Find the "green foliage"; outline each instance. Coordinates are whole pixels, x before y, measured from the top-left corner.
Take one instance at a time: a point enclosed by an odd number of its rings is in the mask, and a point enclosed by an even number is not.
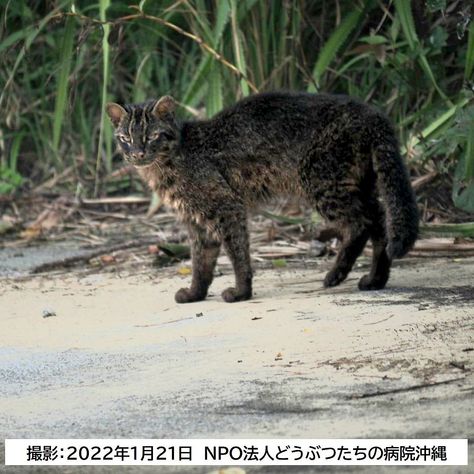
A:
[[[65,22],[64,38],[59,48],[60,50],[58,84],[56,94],[55,108],[53,118],[53,137],[52,139],[54,152],[57,153],[58,149],[62,125],[66,108],[69,77],[70,73],[73,53],[73,47],[75,24],[75,17],[68,17]]]
[[[0,163],[0,195],[5,194],[9,194],[13,192],[23,184],[24,178],[17,172],[17,164],[20,147],[23,139],[24,134],[20,133],[14,136],[11,143],[10,158],[4,162]]]
[[[287,267],[288,264],[286,259],[282,258],[278,258],[280,259],[272,259],[271,262],[274,268],[283,268]]]
[[[97,195],[99,187],[100,166],[101,160],[102,147],[105,136],[106,152],[106,166],[109,172],[111,169],[111,143],[112,135],[110,129],[110,124],[106,122],[105,111],[107,100],[108,83],[110,78],[109,73],[109,44],[110,24],[103,24],[102,49],[102,95],[100,115],[100,121],[96,163],[95,186],[95,194]],[[106,18],[106,12],[110,5],[110,0],[99,0],[99,17],[101,22],[105,22]]]
[[[315,65],[313,70],[312,77],[314,82],[309,85],[308,90],[310,92],[315,92],[320,89],[320,82],[323,75],[326,71],[331,63],[336,57],[354,29],[360,24],[364,13],[373,6],[373,2],[369,1],[366,6],[365,9],[357,6],[353,11],[347,14],[339,26],[337,26],[320,51]]]
[[[447,4],[447,0],[427,0],[427,2],[426,2],[428,7],[431,11],[444,10],[446,9]]]
[[[474,211],[474,137],[472,116],[474,81],[474,22],[462,3],[451,0],[429,0],[417,3],[419,12],[412,8],[415,3],[403,0],[363,0],[272,2],[261,0],[132,0],[128,2],[104,0],[57,0],[38,2],[0,0],[0,108],[1,192],[10,192],[19,186],[22,176],[46,177],[72,166],[87,193],[115,190],[122,192],[126,183],[104,186],[103,179],[115,166],[111,128],[104,114],[106,101],[140,101],[166,94],[173,94],[182,105],[180,115],[210,116],[249,93],[282,88],[351,94],[374,104],[387,112],[397,126],[403,151],[418,174],[434,169],[451,174],[454,183],[452,200],[463,210]]]
[[[452,224],[426,224],[421,226],[421,231],[422,235],[427,236],[434,236],[459,237],[463,237],[474,238],[474,222],[464,222],[466,223]]]
[[[5,194],[9,194],[14,191],[19,187],[20,187],[23,182],[23,177],[18,173],[14,170],[10,168],[0,164],[0,195]]]
[[[456,206],[471,213],[474,209],[474,105],[459,113],[459,120],[457,126],[457,137],[460,143],[464,145],[462,154],[455,171],[453,193],[453,200]]]
[[[474,67],[474,21],[471,21],[469,29],[468,38],[468,45],[466,54],[465,69],[465,81],[474,81],[473,75]]]

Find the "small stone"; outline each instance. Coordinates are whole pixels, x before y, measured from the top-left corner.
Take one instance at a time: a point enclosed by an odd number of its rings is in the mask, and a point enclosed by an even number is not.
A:
[[[55,311],[51,309],[44,309],[42,312],[42,317],[44,318],[53,317],[57,316]]]
[[[317,240],[311,240],[308,254],[313,257],[318,257],[323,256],[326,252],[326,244]]]

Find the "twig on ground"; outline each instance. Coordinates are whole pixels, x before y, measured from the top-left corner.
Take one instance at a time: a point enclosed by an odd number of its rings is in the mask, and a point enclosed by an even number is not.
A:
[[[80,199],[80,204],[85,205],[93,205],[116,204],[146,204],[150,202],[150,198],[141,196],[121,196],[117,197],[108,197],[100,198]]]
[[[79,263],[87,262],[93,258],[109,253],[148,245],[157,244],[159,239],[156,236],[130,242],[124,242],[112,245],[104,245],[91,250],[90,251],[80,255],[76,255],[41,264],[32,268],[31,273],[35,274],[54,270],[62,268],[68,268]]]
[[[414,180],[411,181],[412,188],[416,191],[423,187],[425,185],[432,181],[438,176],[438,172],[436,171],[432,171],[432,172],[414,179]]]

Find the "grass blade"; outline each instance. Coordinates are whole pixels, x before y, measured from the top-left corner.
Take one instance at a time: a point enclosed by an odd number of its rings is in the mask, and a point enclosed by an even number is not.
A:
[[[422,49],[415,27],[412,10],[411,3],[410,1],[402,0],[394,0],[395,7],[404,34],[412,51],[416,54],[418,61],[425,74],[429,79],[435,89],[438,93],[449,105],[454,105],[444,93],[439,86],[425,54]]]
[[[43,18],[41,20],[36,27],[32,28],[29,33],[26,37],[23,46],[17,56],[13,67],[10,72],[0,95],[0,106],[2,105],[5,94],[13,79],[17,70],[25,56],[25,55],[33,43],[36,37],[40,35],[45,27],[49,22],[58,12],[66,2],[62,2],[59,7],[53,10]]]
[[[401,147],[401,153],[406,154],[408,148],[412,148],[419,144],[421,140],[425,140],[433,136],[455,115],[456,111],[468,104],[469,100],[465,98],[455,105],[451,107],[441,115],[422,130],[417,136],[413,136],[410,141],[407,147]]]
[[[64,34],[60,50],[60,65],[55,106],[53,126],[53,149],[57,159],[57,157],[62,125],[64,120],[64,114],[66,109],[68,88],[69,75],[71,70],[72,57],[73,53],[73,45],[75,29],[75,17],[67,17],[66,21]]]
[[[186,90],[182,100],[183,104],[192,106],[198,101],[198,93],[207,82],[208,77],[211,72],[211,68],[214,69],[212,56],[206,54],[202,59]],[[212,45],[214,49],[218,49],[230,17],[230,6],[228,1],[217,2],[217,8],[215,26],[212,35]]]
[[[99,191],[99,184],[100,166],[104,136],[106,139],[106,162],[109,168],[111,163],[111,136],[110,125],[106,122],[105,113],[105,108],[107,101],[107,95],[109,75],[109,46],[108,39],[110,32],[110,24],[103,24],[102,51],[102,59],[103,63],[102,74],[102,94],[101,111],[99,137],[97,151],[95,177],[94,195],[97,196]],[[100,0],[100,20],[105,22],[106,16],[106,11],[110,4],[110,0]]]
[[[316,92],[320,87],[321,79],[328,67],[335,58],[341,48],[357,25],[361,23],[360,22],[365,10],[357,6],[351,13],[346,16],[329,38],[320,51],[316,62],[312,72],[312,77],[314,82],[309,84],[308,88],[308,92]]]
[[[465,72],[464,76],[466,80],[471,80],[474,68],[474,20],[471,20],[468,36],[468,45],[466,55]]]
[[[213,116],[223,108],[222,83],[221,74],[221,70],[217,61],[213,61],[208,77],[209,85],[207,94],[206,99],[206,112],[208,117]]]
[[[246,69],[246,62],[241,40],[240,31],[238,26],[237,17],[237,7],[236,0],[230,0],[231,6],[231,20],[232,36],[234,53],[236,58],[237,68],[241,73],[244,78],[247,74]],[[250,92],[249,84],[241,77],[240,85],[243,96],[248,96]]]
[[[465,222],[467,223],[451,224],[427,224],[420,226],[421,233],[427,236],[458,237],[474,237],[474,222]]]

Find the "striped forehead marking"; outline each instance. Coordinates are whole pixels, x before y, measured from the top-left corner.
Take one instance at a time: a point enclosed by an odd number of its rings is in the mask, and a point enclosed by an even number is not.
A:
[[[133,143],[133,136],[134,132],[140,136],[139,142],[145,143],[146,139],[146,132],[148,125],[148,111],[146,107],[133,107],[131,111],[130,117],[127,129],[128,133]]]

